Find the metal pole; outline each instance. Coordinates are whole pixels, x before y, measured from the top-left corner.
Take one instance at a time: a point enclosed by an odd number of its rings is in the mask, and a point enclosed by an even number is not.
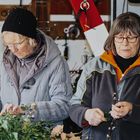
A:
[[[18,6],[22,7],[22,0],[20,0],[20,5]]]
[[[113,0],[113,21],[116,17],[116,13],[117,7],[117,0]]]

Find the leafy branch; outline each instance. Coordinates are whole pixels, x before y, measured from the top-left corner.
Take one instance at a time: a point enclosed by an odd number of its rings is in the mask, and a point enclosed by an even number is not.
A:
[[[30,113],[34,110],[30,108],[27,109],[29,110],[25,110],[29,113],[23,114],[14,115],[7,113],[6,113],[0,116],[0,140],[50,140],[50,136],[52,127],[52,124],[50,122],[44,121],[39,121],[37,122],[33,121],[32,117],[33,113]]]

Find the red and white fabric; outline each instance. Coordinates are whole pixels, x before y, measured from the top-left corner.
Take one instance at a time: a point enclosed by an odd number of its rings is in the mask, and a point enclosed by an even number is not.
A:
[[[81,15],[79,17],[79,21],[84,32],[84,34],[90,46],[92,51],[95,56],[98,56],[104,52],[103,46],[106,39],[108,35],[108,32],[104,24],[96,7],[93,1],[94,0],[87,0],[89,7],[86,11],[86,14],[85,12],[81,12]],[[69,0],[73,8],[76,15],[77,15],[80,9],[80,6],[83,1],[84,0]]]

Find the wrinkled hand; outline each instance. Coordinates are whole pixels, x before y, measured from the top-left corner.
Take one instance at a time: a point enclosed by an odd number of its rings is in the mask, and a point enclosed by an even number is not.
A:
[[[125,116],[130,112],[131,112],[133,107],[132,103],[126,102],[127,101],[123,101],[119,102],[114,105],[112,105],[112,110],[110,112],[111,116],[115,119],[123,118]]]
[[[105,119],[103,111],[98,108],[94,108],[92,109],[88,109],[85,113],[85,117],[84,115],[85,119],[86,120],[87,120],[90,125],[95,126],[97,126],[102,122],[107,120]]]
[[[15,105],[11,104],[6,104],[3,108],[1,112],[0,111],[0,115],[2,115],[6,113],[9,113],[15,115],[23,113],[23,111],[20,106]]]

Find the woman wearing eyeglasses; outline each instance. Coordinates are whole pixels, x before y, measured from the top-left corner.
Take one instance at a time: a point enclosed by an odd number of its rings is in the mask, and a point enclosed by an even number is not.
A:
[[[128,12],[122,14],[116,18],[113,24],[108,37],[106,41],[104,46],[105,52],[100,56],[95,58],[86,64],[81,76],[78,82],[77,90],[73,97],[71,101],[70,116],[73,121],[83,128],[82,139],[87,140],[140,140],[140,77],[140,16],[134,13]]]
[[[55,42],[51,38],[41,31],[37,29],[37,21],[35,16],[29,11],[25,9],[21,8],[17,8],[10,12],[3,25],[2,30],[2,37],[3,43],[5,47],[2,64],[0,68],[0,77],[1,75],[0,84],[1,89],[0,92],[0,99],[1,103],[0,108],[2,108],[1,115],[7,112],[13,114],[17,114],[22,112],[21,105],[30,105],[34,104],[36,107],[36,111],[33,115],[35,120],[44,120],[53,122],[56,124],[61,124],[64,119],[68,117],[69,105],[69,101],[72,95],[72,91],[70,78],[68,66],[66,62],[62,56]]]

